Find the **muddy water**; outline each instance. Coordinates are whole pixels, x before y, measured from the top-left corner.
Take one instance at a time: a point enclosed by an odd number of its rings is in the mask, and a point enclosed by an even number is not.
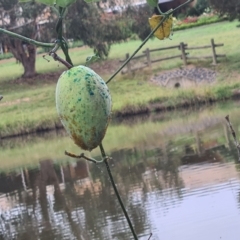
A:
[[[238,161],[238,153],[224,118],[228,113],[238,137],[239,136],[240,124],[239,118],[240,102],[228,103],[212,106],[208,108],[176,111],[162,114],[156,114],[114,121],[109,128],[104,143],[107,153],[114,158],[109,162],[116,182],[139,239],[147,240],[152,232],[151,240],[213,240],[218,239],[237,240],[240,236],[240,165]],[[40,239],[48,240],[57,239],[107,239],[132,239],[131,233],[116,199],[107,174],[104,165],[95,165],[82,160],[71,159],[63,154],[65,149],[75,153],[81,153],[63,131],[0,141],[0,239],[27,239],[31,240]],[[96,149],[89,156],[100,159],[100,152]]]

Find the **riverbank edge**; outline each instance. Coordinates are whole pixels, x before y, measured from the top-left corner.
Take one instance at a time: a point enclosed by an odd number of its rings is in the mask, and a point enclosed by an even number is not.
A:
[[[131,105],[126,107],[121,110],[115,111],[112,114],[112,119],[124,118],[144,114],[150,114],[154,112],[160,112],[177,110],[182,109],[186,109],[206,105],[210,105],[217,102],[221,102],[229,100],[236,100],[240,99],[240,90],[233,90],[231,96],[219,99],[209,98],[200,98],[197,96],[191,99],[179,101],[177,104],[173,105],[155,101],[157,102],[152,103],[150,102],[146,104],[140,105]],[[0,141],[6,139],[27,135],[32,134],[40,133],[57,130],[63,129],[63,125],[61,123],[59,118],[56,122],[53,118],[50,126],[44,122],[39,124],[38,125],[29,129],[23,127],[20,131],[16,131],[13,133],[9,132],[8,134],[3,135],[2,136],[0,132]]]

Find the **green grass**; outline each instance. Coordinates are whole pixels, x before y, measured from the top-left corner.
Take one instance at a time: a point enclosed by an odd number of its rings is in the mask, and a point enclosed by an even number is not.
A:
[[[199,66],[214,68],[218,71],[218,81],[213,85],[206,85],[185,89],[169,89],[153,85],[148,81],[152,74],[181,66],[182,64],[181,59],[171,60],[153,64],[152,71],[139,71],[133,76],[127,76],[119,74],[109,85],[113,100],[113,112],[129,111],[136,112],[143,109],[148,108],[150,102],[157,104],[164,104],[167,106],[174,106],[183,101],[195,102],[199,99],[203,100],[207,98],[218,99],[224,99],[230,97],[232,90],[239,89],[240,71],[240,58],[237,39],[240,39],[240,31],[236,26],[238,22],[223,22],[175,32],[171,40],[160,41],[156,39],[149,40],[142,50],[148,48],[152,49],[174,45],[184,42],[191,46],[210,45],[210,38],[214,38],[216,43],[224,43],[224,47],[217,48],[217,54],[226,54],[227,58],[222,60],[216,67],[212,67],[209,60],[190,62]],[[4,95],[4,99],[0,102],[0,135],[5,136],[38,130],[54,128],[59,122],[55,108],[55,88],[57,79],[41,79],[41,75],[34,83],[28,82],[15,83],[13,80],[20,76],[23,71],[21,65],[17,64],[14,59],[10,59],[0,61],[0,94]],[[136,40],[113,45],[108,60],[123,59],[126,53],[131,53],[139,46],[141,42]],[[36,68],[39,73],[62,71],[63,67],[59,67],[59,63],[52,60],[49,63],[38,54],[37,59]],[[92,54],[91,48],[80,48],[78,49],[70,49],[70,54],[75,65],[84,63],[87,56]],[[151,57],[158,58],[175,54],[179,54],[178,50],[155,52]],[[201,50],[189,51],[191,55],[209,55],[209,49]],[[108,74],[105,73],[101,76],[106,79],[116,70],[118,66],[114,69],[110,68]]]

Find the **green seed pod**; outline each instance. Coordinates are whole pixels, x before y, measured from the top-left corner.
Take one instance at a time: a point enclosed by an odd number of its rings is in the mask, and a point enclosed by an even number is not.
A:
[[[99,145],[104,137],[110,119],[112,102],[110,93],[106,84],[101,77],[88,67],[82,66],[78,66],[64,72],[63,72],[58,81],[56,89],[56,108],[61,121],[64,127],[75,143],[77,145],[83,149],[91,151]]]

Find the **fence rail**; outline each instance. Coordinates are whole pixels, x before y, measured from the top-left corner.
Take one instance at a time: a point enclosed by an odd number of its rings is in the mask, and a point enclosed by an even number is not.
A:
[[[215,44],[214,39],[211,39],[211,45],[187,47],[189,45],[183,42],[182,41],[179,45],[175,45],[167,47],[152,49],[147,49],[143,51],[141,55],[136,56],[131,59],[133,60],[137,60],[143,58],[147,59],[144,62],[138,66],[133,66],[132,61],[131,61],[127,64],[125,69],[122,70],[122,74],[123,74],[147,67],[151,68],[152,63],[178,58],[182,59],[184,66],[188,65],[187,64],[187,60],[190,59],[205,59],[212,58],[213,61],[212,64],[215,65],[217,64],[217,59],[221,57],[226,57],[226,55],[224,54],[217,54],[216,52],[216,48],[224,46],[224,44]],[[168,50],[170,49],[178,49],[180,52],[180,54],[172,56],[165,57],[157,59],[152,59],[151,61],[151,53],[154,52]],[[211,48],[212,55],[189,56],[189,52],[185,51],[192,50],[205,49],[207,48]],[[127,53],[125,59],[119,61],[121,62],[125,62],[129,57],[129,53]]]

